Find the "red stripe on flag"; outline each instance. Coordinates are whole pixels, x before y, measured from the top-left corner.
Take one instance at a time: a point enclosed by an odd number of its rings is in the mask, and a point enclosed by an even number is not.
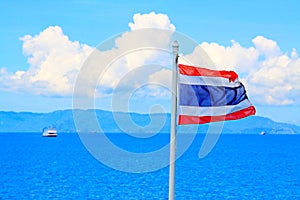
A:
[[[179,115],[178,122],[179,125],[192,124],[203,124],[213,122],[229,120],[235,120],[247,117],[247,116],[254,115],[256,112],[254,105],[249,107],[235,112],[226,115],[214,116],[195,116]]]
[[[236,80],[238,77],[237,73],[233,71],[220,70],[214,70],[198,67],[191,66],[180,64],[178,65],[179,69],[179,73],[183,75],[194,76],[202,76],[219,77],[228,78],[230,82]]]

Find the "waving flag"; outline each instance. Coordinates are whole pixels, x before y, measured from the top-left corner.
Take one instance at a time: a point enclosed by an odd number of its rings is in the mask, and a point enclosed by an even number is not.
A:
[[[234,120],[246,117],[255,114],[255,109],[248,99],[245,89],[242,83],[238,81],[238,75],[233,71],[226,71],[212,70],[204,68],[179,64],[179,79],[178,90],[179,94],[178,121],[178,125],[189,124],[202,124],[212,122],[228,120]]]

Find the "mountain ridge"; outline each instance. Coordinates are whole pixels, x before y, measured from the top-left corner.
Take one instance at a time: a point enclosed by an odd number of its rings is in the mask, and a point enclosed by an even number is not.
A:
[[[95,110],[68,109],[64,110],[58,110],[46,113],[24,112],[4,111],[0,111],[0,132],[40,132],[44,127],[51,126],[55,126],[59,132],[67,133],[70,132],[77,132],[73,117],[74,111],[80,116],[87,114],[95,113],[103,132],[124,132],[124,127],[126,132],[141,132],[150,133],[159,130],[166,133],[170,131],[170,113],[163,114],[159,113],[149,115],[149,114],[118,112],[113,112],[97,109]],[[259,116],[251,116],[246,118],[238,120],[224,122],[222,133],[228,133],[237,134],[241,133],[254,134],[258,134],[261,132],[265,132],[268,134],[300,134],[300,127],[296,125],[286,123],[276,122],[268,118]],[[97,128],[86,119],[84,122],[84,130],[80,131],[97,132]],[[211,124],[205,124],[198,126],[198,133],[206,133],[210,125]],[[156,122],[149,126],[152,120]],[[186,128],[187,132],[192,129]],[[119,120],[116,124],[115,119]]]

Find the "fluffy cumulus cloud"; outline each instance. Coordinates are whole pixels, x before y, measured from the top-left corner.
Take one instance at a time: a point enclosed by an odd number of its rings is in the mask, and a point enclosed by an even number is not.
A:
[[[91,87],[89,92],[83,86],[82,90],[92,94],[97,90],[98,96],[111,95],[114,89],[122,83],[120,91],[143,85],[147,82],[169,88],[171,80],[171,72],[164,67],[171,66],[171,54],[160,49],[169,49],[172,35],[176,28],[171,22],[167,15],[152,12],[145,14],[138,13],[133,16],[133,21],[128,24],[130,30],[113,39],[114,46],[109,49],[94,48],[69,39],[58,26],[50,26],[35,36],[27,35],[20,38],[23,43],[23,54],[27,57],[29,68],[23,71],[10,72],[5,68],[0,68],[0,90],[18,91],[44,95],[56,95],[61,96],[72,95],[76,78],[84,71],[85,75],[83,81],[87,86],[93,80],[98,80],[98,88]],[[293,49],[289,52],[282,52],[276,41],[260,36],[253,38],[251,47],[245,47],[232,39],[231,45],[226,46],[215,43],[201,42],[190,55],[181,55],[188,61],[196,61],[195,63],[206,67],[214,65],[221,69],[236,70],[239,74],[241,79],[245,84],[251,101],[256,104],[266,104],[277,105],[300,104],[300,60],[297,50]],[[151,96],[167,96],[165,89],[158,89],[150,86],[144,92],[140,88],[139,93]],[[85,71],[81,68],[83,63],[90,55],[92,51],[95,55],[95,60],[90,61],[95,68]],[[159,38],[155,29],[145,31],[145,28],[159,28],[167,31],[159,31]],[[99,67],[106,68],[99,74],[95,73]],[[136,70],[142,66],[150,66],[147,70]],[[208,56],[204,58],[198,59],[200,54],[204,55],[203,50]],[[106,63],[106,66],[99,66],[99,63]],[[161,47],[156,49],[147,47]]]
[[[85,83],[89,94],[94,93],[95,88],[88,88],[90,79],[98,80],[103,87],[100,96],[111,94],[113,90],[122,79],[131,71],[141,66],[151,64],[155,64],[163,66],[169,64],[169,57],[163,52],[153,49],[147,49],[147,47],[158,46],[164,48],[168,48],[169,41],[173,31],[175,30],[175,26],[171,23],[167,15],[152,12],[147,14],[142,14],[138,13],[133,16],[133,22],[129,23],[130,31],[124,33],[115,38],[115,46],[110,49],[101,50],[75,41],[71,41],[63,32],[62,28],[58,26],[51,26],[36,35],[26,35],[20,38],[23,43],[23,54],[27,57],[27,61],[29,66],[27,70],[14,72],[9,72],[3,68],[0,71],[0,89],[10,91],[17,91],[41,95],[58,96],[72,95],[76,78],[82,71],[83,64],[93,52],[97,59],[91,61],[95,67],[91,67],[89,71],[85,72]],[[166,32],[161,31],[159,37],[153,37],[158,31],[152,30],[143,31],[144,28],[164,29]],[[104,73],[100,74],[95,73],[99,67],[105,68]],[[107,66],[99,65],[99,63],[107,63]],[[145,47],[143,50],[139,47]]]
[[[171,23],[167,15],[163,14],[157,14],[153,12],[152,12],[148,14],[142,14],[138,13],[133,16],[133,20],[134,22],[129,23],[129,26],[131,30],[135,30],[145,28],[154,28],[165,29],[175,31],[175,26],[172,24]]]
[[[300,90],[299,82],[300,80],[300,59],[295,48],[290,52],[282,52],[278,44],[274,41],[261,36],[257,36],[252,41],[253,45],[250,47],[242,47],[238,42],[232,41],[232,46],[222,46],[221,44],[204,42],[198,46],[206,51],[209,56],[218,67],[224,69],[236,70],[241,76],[240,77],[245,84],[248,90],[250,98],[254,103],[261,104],[278,105],[299,104]]]
[[[203,49],[217,66],[220,68],[231,70],[229,69],[235,69],[241,72],[247,72],[257,65],[257,61],[259,56],[259,52],[253,47],[246,48],[241,46],[240,44],[235,41],[231,40],[232,44],[231,46],[223,46],[217,43],[211,43],[203,42],[199,47]]]
[[[97,89],[99,97],[110,95],[112,92],[134,90],[139,87],[143,87],[145,91],[139,90],[140,94],[145,94],[145,96],[153,96],[158,93],[157,88],[151,90],[152,87],[144,87],[146,81],[149,85],[153,84],[153,74],[160,74],[155,72],[164,71],[164,67],[171,66],[172,59],[170,53],[165,51],[169,49],[172,35],[175,29],[174,25],[170,23],[168,16],[163,14],[156,14],[152,12],[148,14],[135,14],[133,17],[133,22],[129,23],[130,31],[124,33],[118,36],[114,41],[115,47],[112,49],[100,52],[99,55],[93,60],[101,60],[102,65],[101,66],[102,72],[95,77],[99,80],[99,86]],[[102,62],[108,59],[101,59],[103,53],[112,55],[112,62]],[[159,93],[162,97],[166,95]],[[113,90],[118,86],[118,90]],[[123,85],[120,87],[120,82]],[[137,70],[140,68],[144,70]],[[134,79],[134,84],[132,80],[132,79]]]
[[[2,90],[11,90],[44,95],[70,95],[72,92],[73,84],[80,67],[84,60],[91,52],[93,48],[75,41],[70,41],[68,37],[63,32],[61,28],[57,26],[50,26],[37,35],[33,36],[29,35],[20,38],[23,43],[23,53],[27,58],[29,66],[28,70],[24,71],[18,71],[14,73],[7,72],[6,70],[2,69],[0,85]]]

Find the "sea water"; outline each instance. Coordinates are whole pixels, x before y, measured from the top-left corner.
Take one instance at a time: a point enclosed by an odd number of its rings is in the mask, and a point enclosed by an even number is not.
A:
[[[40,133],[0,133],[0,199],[168,199],[168,167],[150,173],[128,173],[115,170],[104,165],[89,154],[76,133],[60,133],[57,138],[43,138]],[[221,135],[219,141],[209,155],[203,159],[199,159],[198,154],[204,135],[198,134],[189,149],[176,161],[176,199],[281,199],[300,199],[300,135],[233,135]],[[124,137],[120,134],[114,134],[111,139],[117,143],[128,144],[131,150],[138,152],[141,146],[159,147],[168,143],[169,134],[162,134],[155,140],[146,143],[142,137],[140,141],[143,145],[130,145],[130,137]]]

